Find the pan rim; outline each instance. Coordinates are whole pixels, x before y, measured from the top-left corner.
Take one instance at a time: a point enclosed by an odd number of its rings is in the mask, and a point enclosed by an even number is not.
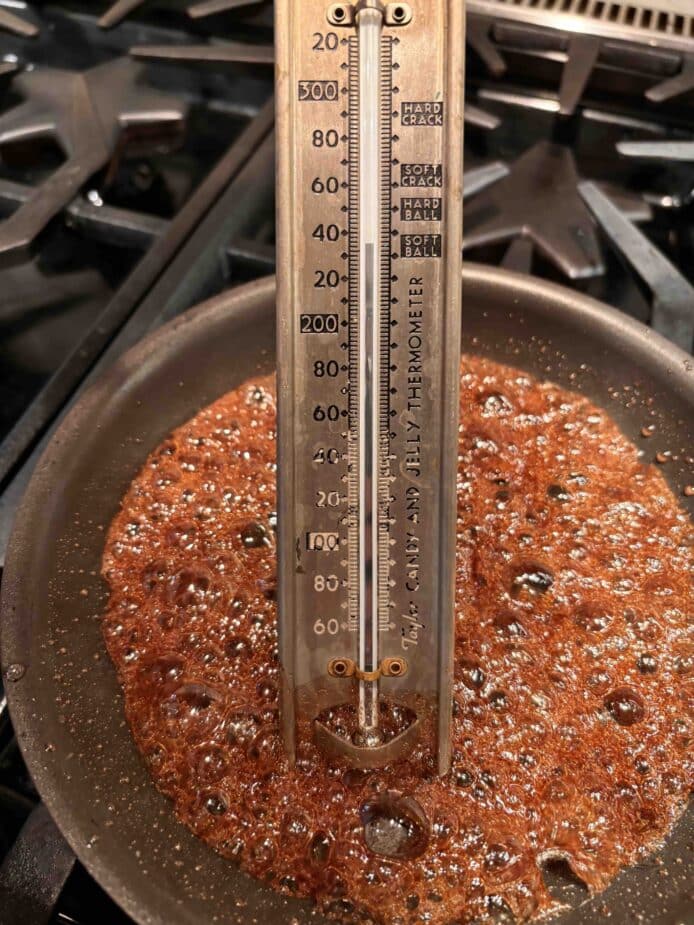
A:
[[[75,420],[106,390],[112,389],[141,364],[143,360],[176,333],[205,324],[223,312],[252,312],[273,297],[276,284],[273,276],[221,293],[147,336],[115,362],[80,398],[65,416],[38,462],[15,518],[8,549],[0,611],[0,663],[4,676],[8,666],[8,649],[13,651],[13,661],[20,661],[19,653],[27,654],[19,604],[23,590],[32,576],[19,574],[18,561],[30,542],[32,526],[41,516],[40,485],[47,479]],[[609,335],[618,334],[634,351],[635,357],[646,356],[658,358],[672,378],[672,387],[690,396],[694,406],[694,365],[687,354],[641,323],[589,297],[553,283],[487,266],[466,264],[463,275],[463,286],[491,287],[508,300],[510,311],[520,295],[543,300],[549,306],[562,306],[587,328]],[[40,737],[32,732],[31,708],[20,684],[6,684],[6,695],[20,750],[42,799],[63,835],[83,865],[112,898],[136,921],[150,925],[172,925],[165,911],[152,909],[135,894],[119,869],[96,847],[85,849],[90,833],[73,814],[72,803],[62,791],[59,767],[45,763]],[[180,922],[186,921],[185,912],[179,907]]]

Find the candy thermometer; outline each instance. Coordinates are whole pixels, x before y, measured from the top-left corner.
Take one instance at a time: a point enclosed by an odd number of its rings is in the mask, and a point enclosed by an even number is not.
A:
[[[464,7],[462,0],[332,3],[321,0],[276,0],[278,193],[278,505],[280,659],[282,667],[282,730],[287,751],[293,760],[307,738],[361,768],[387,764],[417,749],[429,751],[441,774],[450,766],[461,279]]]

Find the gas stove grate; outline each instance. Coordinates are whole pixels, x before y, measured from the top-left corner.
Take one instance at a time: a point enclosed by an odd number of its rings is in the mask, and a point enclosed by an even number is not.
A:
[[[469,10],[474,13],[572,32],[662,46],[684,50],[694,50],[694,18],[690,0],[579,0],[469,0]]]

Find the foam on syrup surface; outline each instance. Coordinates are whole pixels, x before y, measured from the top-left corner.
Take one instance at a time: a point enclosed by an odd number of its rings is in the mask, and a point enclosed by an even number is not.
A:
[[[657,470],[640,462],[636,450],[602,411],[580,396],[493,362],[465,356],[461,368],[461,423],[459,451],[456,661],[452,772],[439,780],[419,753],[394,768],[365,773],[325,759],[311,746],[300,752],[296,768],[288,768],[280,741],[277,710],[278,668],[275,616],[275,404],[272,378],[251,382],[218,400],[172,434],[151,456],[132,484],[108,534],[102,569],[112,591],[104,623],[106,643],[119,673],[132,732],[158,787],[172,798],[177,814],[192,830],[252,874],[289,893],[314,896],[329,913],[349,920],[356,910],[387,923],[471,921],[504,903],[520,918],[546,912],[554,903],[541,878],[544,859],[561,856],[591,889],[602,889],[623,865],[635,863],[663,839],[683,810],[693,783],[691,577],[694,529]]]

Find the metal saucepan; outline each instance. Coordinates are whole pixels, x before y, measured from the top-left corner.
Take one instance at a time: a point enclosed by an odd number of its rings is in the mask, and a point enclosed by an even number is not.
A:
[[[78,403],[57,432],[35,472],[16,521],[4,575],[2,606],[2,657],[4,673],[14,664],[7,693],[18,740],[42,797],[67,840],[89,871],[137,922],[149,925],[282,923],[320,920],[308,902],[284,899],[236,869],[178,824],[167,800],[155,789],[135,748],[125,721],[119,687],[102,639],[100,620],[107,594],[99,575],[104,533],[128,485],[151,450],[173,429],[202,407],[255,373],[271,371],[274,363],[274,281],[269,279],[224,294],[159,330],[123,357]],[[687,483],[686,457],[694,445],[694,368],[689,357],[641,325],[574,292],[527,277],[470,265],[464,273],[464,331],[467,349],[515,365],[580,391],[605,408],[636,443],[644,423],[657,424],[648,451],[671,450],[680,458],[664,469],[678,495]],[[565,914],[562,925],[594,922],[610,910],[612,922],[684,923],[691,912],[692,866],[692,809],[654,863],[624,872],[606,893]]]

